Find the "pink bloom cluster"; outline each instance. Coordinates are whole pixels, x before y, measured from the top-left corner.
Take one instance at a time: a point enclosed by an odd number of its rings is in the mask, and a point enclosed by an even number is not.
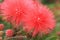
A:
[[[4,30],[4,25],[2,24],[0,24],[0,31]]]
[[[14,31],[10,29],[6,30],[6,36],[8,37],[12,37],[14,35]]]
[[[55,26],[55,21],[53,13],[49,10],[50,9],[45,6],[41,4],[40,4],[35,0],[4,0],[4,1],[1,5],[2,13],[3,11],[2,15],[7,18],[6,19],[6,20],[11,23],[15,26],[18,27],[23,21],[23,27],[24,31],[26,31],[28,33],[32,31],[33,34],[31,35],[33,36],[37,35],[39,32],[39,34],[44,33],[44,34],[52,32],[50,31],[53,30]]]

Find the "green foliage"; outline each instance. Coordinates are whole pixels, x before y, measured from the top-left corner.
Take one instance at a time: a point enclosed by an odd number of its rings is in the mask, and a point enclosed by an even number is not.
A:
[[[0,0],[0,3],[4,1],[2,0]]]
[[[55,0],[42,0],[42,3],[45,4],[50,4],[55,2]]]

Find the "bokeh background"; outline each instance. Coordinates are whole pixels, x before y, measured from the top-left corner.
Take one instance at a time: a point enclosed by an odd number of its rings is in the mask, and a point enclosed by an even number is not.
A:
[[[44,5],[45,5],[50,8],[50,11],[51,9],[53,13],[54,13],[56,21],[56,26],[52,33],[47,37],[42,38],[45,40],[60,40],[60,4],[60,0],[38,0]],[[4,21],[3,22],[1,16],[0,19],[0,23],[2,23],[6,26],[5,29],[10,28],[11,25],[8,23]],[[1,3],[3,1],[1,0],[0,0]],[[33,39],[36,40],[38,39]],[[59,34],[57,34],[58,32]],[[8,28],[8,26],[9,26],[9,27]]]

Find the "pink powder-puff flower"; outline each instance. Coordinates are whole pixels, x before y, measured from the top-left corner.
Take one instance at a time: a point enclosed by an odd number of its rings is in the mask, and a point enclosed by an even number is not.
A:
[[[14,25],[12,26],[19,26],[22,21],[22,19],[24,16],[25,15],[29,13],[33,13],[33,10],[35,10],[35,5],[34,1],[30,0],[22,0],[24,1],[20,0],[3,0],[5,1],[1,4],[1,8],[3,13],[2,15],[4,16],[5,20],[6,20],[12,24]]]
[[[32,14],[29,14],[25,16],[25,20],[23,21],[25,21],[24,28],[23,28],[27,33],[32,32],[32,36],[36,36],[38,34],[48,34],[49,33],[54,29],[55,25],[55,21],[54,17],[53,12],[50,11],[49,8],[45,7],[47,6],[39,5],[39,3],[35,3],[37,4],[36,8],[37,6],[36,12]],[[33,11],[34,11],[34,10],[33,9]]]
[[[21,19],[23,16],[22,17],[23,14],[20,9],[20,7],[19,3],[20,5],[19,1],[15,0],[4,0],[4,1],[1,5],[1,7],[3,14],[2,14],[6,20],[16,26],[20,26],[19,25],[21,21]]]

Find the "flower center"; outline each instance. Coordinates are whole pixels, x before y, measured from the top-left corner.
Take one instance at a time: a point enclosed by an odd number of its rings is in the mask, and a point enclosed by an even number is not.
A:
[[[16,14],[20,13],[20,10],[18,9],[16,9]]]
[[[40,18],[38,16],[37,20],[40,21]]]

